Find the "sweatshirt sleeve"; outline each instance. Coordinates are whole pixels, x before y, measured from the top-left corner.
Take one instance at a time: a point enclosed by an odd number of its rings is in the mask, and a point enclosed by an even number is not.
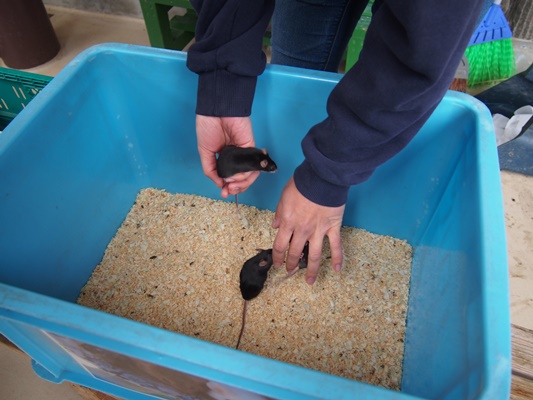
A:
[[[187,64],[188,68],[199,75],[196,114],[212,116],[228,116],[241,117],[250,115],[258,75],[265,71],[266,57],[262,50],[263,36],[272,16],[274,0],[192,0],[191,2],[198,14],[195,36],[196,41],[188,51]]]
[[[305,160],[294,172],[295,187],[309,200],[325,206],[340,206],[346,202],[349,187],[367,180],[376,168],[402,150],[416,134],[430,116],[448,89],[461,58],[475,27],[483,0],[409,0],[385,0],[375,13],[370,24],[359,60],[338,83],[328,98],[326,119],[309,130],[302,143]]]

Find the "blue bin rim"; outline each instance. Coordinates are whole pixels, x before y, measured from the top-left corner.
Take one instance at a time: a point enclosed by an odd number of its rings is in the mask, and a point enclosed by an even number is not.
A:
[[[84,339],[87,343],[121,353],[115,349],[139,348],[146,354],[152,353],[158,355],[146,361],[186,372],[182,363],[190,363],[205,371],[202,376],[224,381],[239,388],[247,389],[246,382],[253,382],[261,389],[260,382],[255,381],[257,376],[267,370],[271,374],[266,379],[272,385],[316,398],[327,398],[331,396],[331,387],[338,387],[339,399],[346,398],[343,394],[361,390],[371,398],[415,398],[409,395],[338,377],[242,352],[238,353],[243,361],[239,366],[229,368],[228,363],[235,354],[235,350],[150,326],[71,303],[27,291],[0,283],[0,314],[3,318],[21,321],[56,334],[76,339],[76,331],[84,331]],[[484,245],[483,254],[487,267],[483,277],[484,331],[486,335],[484,343],[486,360],[484,386],[478,399],[492,399],[505,387],[510,388],[511,363],[510,312],[503,304],[509,304],[508,276],[507,271],[507,261],[504,219],[499,170],[493,161],[488,169],[482,164],[486,160],[497,160],[497,150],[489,111],[482,102],[467,94],[448,91],[443,100],[471,110],[479,116],[479,145],[477,149],[481,183],[480,206],[482,221],[502,221],[498,223],[487,224],[482,231]],[[88,48],[71,61],[12,122],[2,134],[2,141],[5,146],[18,135],[19,127],[28,122],[50,97],[54,96],[56,89],[75,76],[77,70],[100,55],[119,53],[125,53],[171,60],[186,59],[186,52],[117,43],[105,43]],[[267,65],[267,70],[277,74],[284,74],[311,79],[335,82],[341,78],[341,74],[319,71],[310,71],[293,67]],[[196,351],[207,351],[215,357],[201,364],[194,356]],[[496,307],[490,305],[493,298],[507,298]],[[148,344],[146,340],[147,333],[158,339]],[[56,314],[71,315],[68,323]],[[296,374],[303,378],[296,382],[289,377]],[[98,317],[99,324],[86,322]],[[120,337],[121,342],[113,341],[114,336]],[[320,382],[311,387],[308,382]],[[31,310],[23,314],[19,310]],[[283,372],[279,372],[279,366],[283,366]]]

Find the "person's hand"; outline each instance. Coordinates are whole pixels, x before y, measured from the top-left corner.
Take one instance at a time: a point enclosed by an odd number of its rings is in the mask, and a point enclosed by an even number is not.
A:
[[[285,256],[287,248],[286,268],[289,274],[296,268],[305,243],[309,241],[308,265],[306,271],[306,280],[308,284],[313,284],[316,279],[322,256],[322,248],[324,236],[327,236],[330,244],[332,266],[335,271],[339,272],[341,268],[343,259],[340,232],[345,206],[335,207],[327,207],[316,204],[307,199],[297,190],[292,176],[284,189],[280,200],[278,204],[272,226],[279,229],[273,244],[273,261],[275,266],[281,266],[285,260]]]
[[[229,178],[223,179],[218,176],[216,168],[216,154],[220,152],[225,145],[233,145],[241,147],[254,147],[255,145],[251,121],[249,117],[217,117],[198,115],[196,117],[196,128],[198,149],[204,174],[214,182],[218,188],[222,188],[221,194],[223,198],[243,192],[256,180],[259,175],[258,171],[249,172],[237,174]]]

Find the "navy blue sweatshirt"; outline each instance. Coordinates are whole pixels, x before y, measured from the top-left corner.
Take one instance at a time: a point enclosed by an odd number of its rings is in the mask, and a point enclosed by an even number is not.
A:
[[[484,0],[385,0],[372,18],[358,62],[345,74],[329,96],[327,104],[328,118],[310,129],[301,143],[305,159],[294,171],[295,184],[300,193],[317,204],[334,207],[346,203],[349,188],[368,179],[376,168],[404,148],[428,119],[446,92],[474,29]],[[196,30],[196,42],[188,51],[187,67],[199,75],[197,114],[213,116],[250,116],[257,77],[265,70],[266,58],[262,50],[262,38],[273,12],[274,0],[192,0],[199,17]]]

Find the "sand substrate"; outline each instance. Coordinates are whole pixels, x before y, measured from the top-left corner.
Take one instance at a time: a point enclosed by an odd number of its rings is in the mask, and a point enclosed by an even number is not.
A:
[[[276,232],[271,226],[274,213],[242,205],[237,218],[235,204],[191,195],[171,194],[161,190],[145,189],[140,192],[130,212],[109,245],[101,262],[80,294],[79,304],[215,343],[235,348],[241,325],[243,302],[239,287],[239,273],[244,261],[256,254],[256,248],[271,248]],[[287,280],[285,268],[271,269],[263,292],[249,303],[245,330],[240,346],[240,350],[320,371],[397,390],[400,388],[412,249],[405,241],[369,233],[358,229],[342,227],[342,238],[344,257],[343,270],[337,274],[331,269],[328,243],[325,239],[322,264],[317,280],[312,287],[305,283],[303,270]]]

